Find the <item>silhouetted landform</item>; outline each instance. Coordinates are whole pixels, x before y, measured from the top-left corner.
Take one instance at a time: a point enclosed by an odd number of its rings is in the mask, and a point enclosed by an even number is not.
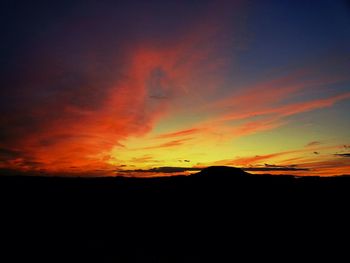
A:
[[[304,259],[314,255],[310,247],[315,246],[319,256],[333,245],[339,248],[347,243],[349,228],[350,177],[344,176],[331,178],[259,175],[253,175],[236,168],[219,166],[207,168],[191,176],[184,176],[153,178],[80,178],[17,176],[0,176],[2,245],[3,252],[13,260],[0,262],[168,262],[232,262],[243,257],[247,261],[254,260],[257,254],[261,260],[274,258],[279,260],[281,252],[285,258],[297,260],[302,254]]]
[[[234,177],[241,176],[252,176],[252,175],[238,168],[226,166],[213,166],[205,168],[198,173],[193,175],[193,176],[200,177],[205,177],[209,176],[217,179],[222,179],[227,176],[227,179],[231,179],[231,177],[236,176]]]

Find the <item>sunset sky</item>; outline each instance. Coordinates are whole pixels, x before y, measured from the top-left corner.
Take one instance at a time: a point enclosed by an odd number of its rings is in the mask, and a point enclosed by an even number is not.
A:
[[[0,114],[0,174],[19,173],[62,175],[90,175],[95,176],[114,175],[147,176],[184,173],[212,165],[227,165],[244,168],[251,172],[264,173],[307,175],[329,175],[350,174],[350,4],[344,0],[296,0],[166,1],[2,1],[0,5],[1,33]]]

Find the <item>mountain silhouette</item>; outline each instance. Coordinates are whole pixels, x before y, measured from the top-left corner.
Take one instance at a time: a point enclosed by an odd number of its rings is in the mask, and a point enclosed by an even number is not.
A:
[[[243,251],[264,251],[270,257],[274,255],[274,250],[282,251],[287,255],[296,255],[295,247],[286,245],[289,240],[298,240],[298,249],[319,243],[323,240],[317,237],[335,233],[345,238],[350,232],[348,226],[350,218],[346,208],[350,199],[350,177],[336,177],[332,178],[256,175],[231,167],[216,166],[206,168],[195,174],[187,176],[144,178],[66,178],[31,176],[0,176],[1,226],[3,230],[0,238],[3,244],[1,248],[13,258],[13,262],[28,260],[49,262],[202,262],[206,259],[216,262],[232,261],[243,257],[248,260],[253,253],[247,254]],[[331,235],[329,240],[342,240]],[[329,220],[325,215],[331,215],[333,219]],[[264,254],[259,254],[263,260]]]
[[[193,175],[193,176],[210,177],[217,177],[214,179],[218,179],[219,176],[221,179],[225,177],[236,176],[249,176],[250,174],[246,172],[241,169],[233,167],[225,166],[211,166],[201,170],[200,172]]]

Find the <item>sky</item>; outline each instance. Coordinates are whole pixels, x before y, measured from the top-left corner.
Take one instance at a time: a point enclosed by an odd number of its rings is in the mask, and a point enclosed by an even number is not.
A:
[[[292,0],[162,1],[15,1],[1,1],[0,8],[1,32],[0,55],[0,174],[22,173],[54,175],[129,176],[150,176],[192,172],[211,165],[225,165],[239,167],[254,173],[313,175],[330,176],[350,173],[350,73],[350,3],[344,0]]]

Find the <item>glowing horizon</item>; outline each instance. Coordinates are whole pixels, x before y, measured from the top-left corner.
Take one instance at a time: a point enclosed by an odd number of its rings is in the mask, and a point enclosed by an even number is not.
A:
[[[145,176],[136,171],[164,167],[195,168],[216,165],[226,165],[250,169],[256,173],[269,173],[330,176],[350,173],[350,122],[347,114],[350,110],[350,42],[349,17],[344,1],[321,1],[316,5],[286,1],[261,3],[257,1],[204,1],[200,3],[155,1],[148,4],[132,2],[117,3],[61,4],[56,12],[45,6],[30,6],[27,17],[21,18],[19,13],[7,18],[13,25],[6,34],[5,43],[9,48],[4,56],[7,63],[3,70],[1,97],[0,168],[5,174],[8,170],[33,173],[78,175],[89,174],[96,176],[128,173],[134,176]],[[19,35],[20,40],[13,39],[12,32]]]

